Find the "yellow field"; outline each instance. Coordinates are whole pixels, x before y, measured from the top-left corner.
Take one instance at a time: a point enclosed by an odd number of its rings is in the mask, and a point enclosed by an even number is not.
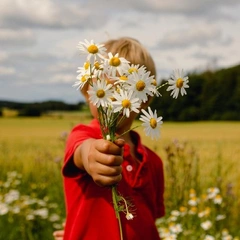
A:
[[[161,131],[161,138],[157,141],[153,141],[149,138],[145,136],[141,127],[136,130],[141,134],[143,143],[160,155],[166,168],[165,175],[166,192],[165,190],[166,205],[170,211],[174,201],[178,199],[178,193],[170,191],[177,186],[176,182],[181,184],[185,190],[185,173],[181,167],[181,163],[175,166],[179,174],[171,179],[170,175],[167,168],[168,162],[167,154],[165,148],[172,144],[173,140],[178,140],[182,144],[187,143],[187,147],[184,151],[194,152],[195,155],[187,154],[184,161],[192,160],[191,156],[198,156],[199,161],[198,168],[200,179],[199,189],[203,191],[210,187],[215,187],[221,185],[225,199],[229,199],[228,205],[225,208],[228,215],[225,224],[228,223],[228,228],[236,235],[240,235],[238,223],[239,223],[238,209],[240,202],[240,167],[239,163],[240,157],[240,122],[198,122],[180,123],[164,122]],[[31,195],[33,190],[38,187],[37,193],[41,196],[47,196],[59,205],[58,210],[63,219],[65,216],[63,192],[61,172],[61,165],[64,152],[65,141],[67,134],[73,126],[80,122],[87,123],[90,119],[88,114],[68,114],[61,113],[39,118],[18,118],[12,117],[0,118],[0,162],[1,166],[0,173],[0,186],[7,173],[14,170],[22,174],[22,190]],[[49,239],[45,236],[51,236],[53,229],[47,222],[43,222],[46,233],[42,232],[44,237],[39,235],[37,239]],[[227,188],[229,184],[233,187],[233,198],[229,198]],[[4,234],[8,235],[9,230],[7,228]],[[136,121],[133,125],[138,125],[141,123]],[[26,221],[22,221],[24,230]],[[5,224],[6,220],[3,220],[0,224]],[[16,239],[15,235],[8,239]],[[20,232],[16,231],[16,237]]]
[[[141,127],[136,130],[142,135],[144,143],[152,149],[155,149],[164,161],[165,155],[165,146],[175,139],[179,140],[181,142],[188,142],[196,151],[200,159],[201,164],[202,176],[211,174],[215,171],[216,163],[216,159],[218,159],[223,167],[225,181],[233,181],[236,183],[240,183],[240,177],[238,173],[240,172],[240,167],[238,163],[240,159],[240,122],[207,122],[171,123],[165,122],[162,127],[161,132],[161,139],[156,142],[145,136]],[[75,115],[64,117],[61,114],[61,117],[24,118],[0,118],[0,142],[6,142],[11,145],[13,151],[24,145],[38,146],[38,151],[40,150],[48,149],[56,152],[57,156],[63,154],[64,144],[60,144],[59,140],[61,136],[69,132],[72,127],[80,121],[84,123],[88,122],[89,118],[85,116]],[[22,153],[24,156],[24,149],[22,149]],[[137,126],[140,123],[136,122]]]

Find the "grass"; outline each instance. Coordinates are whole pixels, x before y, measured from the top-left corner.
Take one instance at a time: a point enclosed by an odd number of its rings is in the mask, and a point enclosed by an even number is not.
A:
[[[67,114],[62,112],[57,114],[36,118],[18,118],[12,117],[0,118],[0,162],[1,166],[0,173],[0,198],[10,190],[4,187],[9,172],[16,171],[22,174],[21,185],[17,187],[22,194],[27,194],[32,197],[44,198],[48,197],[49,201],[59,204],[55,210],[60,217],[58,224],[64,219],[64,204],[62,188],[62,179],[60,170],[64,149],[66,135],[74,125],[80,122],[86,123],[90,120],[87,114],[83,116],[79,114]],[[179,123],[165,122],[162,127],[161,139],[158,141],[152,141],[144,135],[141,128],[136,130],[142,135],[143,142],[158,153],[162,158],[164,162],[166,174],[166,202],[171,201],[171,198],[177,198],[177,196],[170,196],[170,185],[171,181],[169,173],[169,157],[166,149],[173,144],[174,139],[185,146],[184,150],[186,154],[185,161],[189,161],[193,155],[198,159],[199,186],[203,192],[208,188],[218,185],[225,195],[227,187],[231,183],[236,200],[232,205],[230,213],[235,216],[228,221],[232,222],[231,229],[235,235],[240,234],[236,225],[240,199],[240,165],[238,164],[240,155],[240,122],[199,122]],[[42,219],[35,219],[36,223],[31,226],[18,223],[8,217],[2,218],[0,214],[0,228],[2,228],[7,220],[12,228],[11,222],[20,227],[16,229],[16,234],[9,235],[2,230],[0,234],[0,239],[16,239],[17,235],[19,239],[52,239],[51,232],[60,225],[48,224]],[[48,230],[42,236],[33,235],[32,231],[34,231],[47,228]],[[184,177],[188,172],[182,172],[181,166],[179,168],[179,178]],[[29,229],[28,236],[23,229]],[[181,180],[175,176],[175,181]],[[136,126],[140,123],[135,122]],[[6,232],[11,230],[6,229]]]

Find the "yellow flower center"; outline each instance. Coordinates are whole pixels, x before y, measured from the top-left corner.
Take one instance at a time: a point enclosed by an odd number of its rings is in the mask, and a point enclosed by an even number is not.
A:
[[[116,67],[120,65],[121,63],[120,59],[117,57],[113,57],[110,59],[110,63],[108,63],[112,66]]]
[[[120,80],[127,81],[128,79],[128,77],[123,75],[123,76],[120,77]]]
[[[122,104],[123,108],[130,108],[131,104],[131,102],[127,99],[126,99],[122,101]]]
[[[179,212],[183,212],[182,213],[187,211],[187,208],[183,206],[181,206],[179,210],[181,211]]]
[[[81,78],[81,82],[84,82],[88,80],[89,76],[90,75],[85,74],[87,75],[83,75]]]
[[[137,72],[137,68],[132,67],[128,69],[128,71],[131,75],[133,72]]]
[[[144,81],[143,80],[139,80],[136,84],[136,89],[139,91],[143,91],[146,85]]]
[[[89,62],[85,62],[84,65],[84,69],[87,70],[89,68],[90,64]]]
[[[100,68],[100,64],[97,60],[94,64],[94,66],[98,71]]]
[[[177,88],[181,88],[182,87],[184,82],[182,78],[178,78],[176,82],[176,86]]]
[[[98,98],[103,98],[105,95],[105,91],[102,89],[98,89],[100,90],[97,90],[96,94]]]
[[[87,49],[89,53],[94,54],[98,53],[98,47],[95,45],[90,45]]]
[[[151,128],[155,129],[157,125],[157,122],[155,118],[151,118],[150,120],[150,124]]]

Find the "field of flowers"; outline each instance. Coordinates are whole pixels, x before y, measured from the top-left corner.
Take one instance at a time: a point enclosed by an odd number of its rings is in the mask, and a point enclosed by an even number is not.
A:
[[[152,141],[143,135],[143,141],[160,155],[164,162],[166,191],[165,198],[167,215],[163,218],[156,222],[162,239],[211,239],[240,239],[240,219],[239,215],[240,203],[240,167],[238,163],[240,156],[240,122],[197,122],[195,123],[164,123],[162,129],[162,136],[159,142]],[[62,227],[65,215],[62,185],[61,167],[65,141],[69,131],[81,118],[81,122],[89,122],[89,117],[69,116],[59,114],[51,117],[33,118],[0,118],[0,239],[17,240],[51,240],[53,231]],[[142,128],[137,130],[142,133]]]

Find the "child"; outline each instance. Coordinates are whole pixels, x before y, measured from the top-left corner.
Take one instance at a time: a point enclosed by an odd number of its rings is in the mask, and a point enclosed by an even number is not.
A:
[[[118,221],[113,206],[112,199],[111,186],[117,183],[117,188],[120,194],[129,200],[132,205],[133,220],[127,220],[125,216],[120,213],[122,226],[123,239],[132,240],[144,240],[148,239],[155,240],[160,239],[159,234],[155,226],[155,220],[164,215],[164,205],[163,198],[164,186],[163,167],[161,159],[152,151],[147,147],[142,145],[140,137],[135,131],[131,131],[123,135],[121,139],[117,139],[114,143],[103,139],[99,125],[96,106],[90,103],[87,91],[89,86],[85,84],[81,91],[89,104],[91,112],[94,118],[89,125],[80,124],[74,127],[68,138],[63,169],[65,195],[67,216],[64,234],[64,240],[120,240]],[[151,56],[147,51],[137,40],[130,38],[121,38],[116,40],[110,40],[104,44],[108,52],[115,54],[119,52],[119,57],[123,57],[133,64],[144,65],[151,74],[156,76],[155,66]],[[138,114],[132,112],[130,117],[126,118],[120,126],[119,125],[116,133],[120,135],[130,129],[133,122]],[[150,101],[141,106],[141,108],[146,108]]]

